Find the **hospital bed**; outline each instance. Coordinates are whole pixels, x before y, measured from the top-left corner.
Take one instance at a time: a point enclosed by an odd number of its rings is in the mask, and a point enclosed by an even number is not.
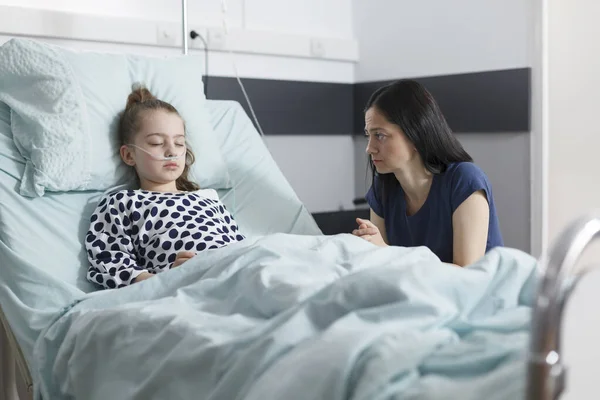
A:
[[[207,398],[386,398],[395,394],[404,398],[476,398],[517,398],[527,390],[531,399],[552,399],[546,380],[560,378],[561,367],[556,336],[547,337],[556,328],[565,296],[561,283],[566,271],[597,232],[598,219],[577,220],[556,245],[547,264],[540,266],[534,258],[514,249],[496,249],[465,270],[445,267],[428,249],[378,248],[351,235],[325,236],[285,179],[241,105],[235,102],[203,100],[179,107],[192,135],[207,134],[215,140],[215,148],[206,137],[191,137],[204,145],[197,154],[204,169],[219,155],[226,168],[226,179],[219,179],[220,171],[199,171],[201,178],[210,180],[248,238],[242,242],[192,259],[186,265],[127,288],[101,292],[85,279],[87,260],[82,248],[91,213],[103,193],[130,183],[125,179],[101,189],[53,190],[65,182],[48,179],[55,166],[26,152],[36,144],[17,137],[25,129],[31,129],[32,140],[46,137],[52,118],[45,115],[44,124],[26,124],[37,118],[31,109],[35,84],[20,92],[0,84],[0,138],[0,300],[3,398],[14,400],[16,382],[38,400],[70,398],[190,398],[202,392]],[[169,74],[171,68],[197,68],[194,58],[159,60],[134,58],[126,60],[141,68],[126,68],[142,75],[158,95],[180,97],[201,96],[203,88]],[[77,100],[100,109],[90,111],[89,118],[97,123],[114,93],[110,84],[93,91],[98,82],[84,80],[93,70],[124,61],[100,54],[84,54],[64,53],[78,74]],[[57,56],[58,48],[17,40],[15,49],[40,51],[33,59]],[[27,186],[36,175],[27,175],[34,160],[51,172],[37,177],[40,184]],[[117,154],[94,154],[108,163],[119,163]],[[529,336],[531,310],[540,327]],[[30,119],[23,119],[8,106],[8,99]],[[65,88],[53,101],[67,100],[71,92]],[[75,171],[62,170],[69,183],[76,181]],[[77,105],[75,101],[50,110],[50,114]],[[68,69],[44,71],[47,79]],[[78,64],[80,58],[90,57],[96,65]],[[205,112],[208,126],[195,120]],[[25,71],[34,81],[40,72]],[[103,133],[112,127],[96,123]],[[525,379],[528,362],[531,379]],[[107,176],[118,176],[117,167]]]

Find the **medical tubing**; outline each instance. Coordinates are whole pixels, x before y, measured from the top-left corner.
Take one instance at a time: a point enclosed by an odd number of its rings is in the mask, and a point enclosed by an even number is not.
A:
[[[171,161],[176,160],[181,158],[185,155],[184,154],[178,155],[177,156],[163,157],[162,158],[158,157],[152,153],[139,146],[132,144],[128,144],[128,146],[131,146],[136,148],[148,154],[152,158],[157,161]]]

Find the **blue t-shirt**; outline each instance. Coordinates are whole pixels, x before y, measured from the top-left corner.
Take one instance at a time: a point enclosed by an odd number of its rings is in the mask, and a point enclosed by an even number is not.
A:
[[[461,203],[477,190],[483,190],[488,200],[490,212],[486,252],[495,247],[504,245],[500,230],[490,183],[482,170],[474,164],[469,162],[451,163],[445,172],[434,175],[429,194],[425,202],[418,212],[411,216],[407,216],[405,197],[402,187],[398,183],[397,188],[386,194],[386,198],[383,204],[375,197],[373,184],[367,193],[366,198],[372,210],[385,220],[385,228],[389,245],[407,247],[426,246],[438,256],[442,262],[453,263],[453,236],[452,215]],[[374,183],[378,188],[381,183],[376,176]]]

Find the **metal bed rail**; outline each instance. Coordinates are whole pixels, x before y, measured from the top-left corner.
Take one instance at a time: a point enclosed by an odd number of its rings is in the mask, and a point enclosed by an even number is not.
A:
[[[575,275],[575,267],[582,254],[595,239],[600,238],[600,212],[595,212],[583,216],[572,222],[560,235],[549,251],[546,260],[540,263],[541,274],[532,316],[532,328],[529,351],[526,400],[557,400],[565,389],[566,368],[563,363],[560,347],[560,334],[565,306],[572,292],[581,278],[582,274]]]
[[[33,398],[33,387],[32,378],[24,356],[8,323],[1,308],[0,309],[0,346],[2,346],[0,353],[1,358],[0,363],[2,376],[0,380],[0,396],[3,396],[1,400],[27,400]]]

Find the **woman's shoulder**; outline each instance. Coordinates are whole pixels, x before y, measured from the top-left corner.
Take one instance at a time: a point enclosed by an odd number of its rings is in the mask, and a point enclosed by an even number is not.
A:
[[[479,166],[472,162],[459,162],[449,164],[445,172],[440,175],[441,179],[440,189],[444,192],[449,192],[460,197],[464,194],[468,194],[475,190],[483,189],[487,192],[491,192],[491,183],[483,170]]]
[[[485,175],[484,171],[476,164],[473,162],[455,162],[457,163],[452,163],[448,165],[446,172],[451,175],[455,175],[458,174],[463,176],[468,175]]]
[[[445,172],[441,174],[444,181],[451,185],[461,182],[478,181],[489,183],[488,178],[483,169],[473,162],[457,162],[449,164]]]
[[[443,192],[450,195],[453,210],[457,208],[461,203],[473,193],[480,190],[484,191],[488,199],[492,199],[492,186],[488,178],[482,169],[474,163],[470,162],[462,162],[450,164],[447,169],[442,175],[443,182],[441,186]]]

